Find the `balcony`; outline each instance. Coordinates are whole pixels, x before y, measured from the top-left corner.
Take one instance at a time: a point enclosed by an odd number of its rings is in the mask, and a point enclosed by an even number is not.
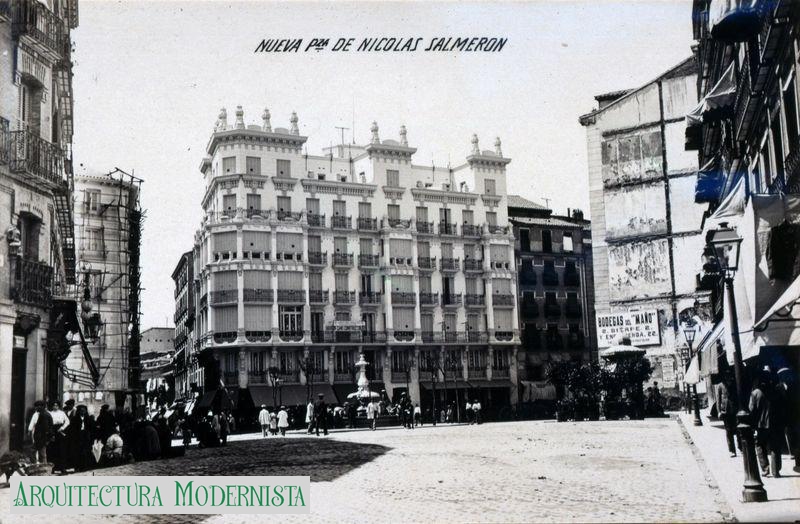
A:
[[[388,218],[387,221],[388,227],[393,228],[401,228],[406,229],[410,228],[411,223],[411,219]]]
[[[325,336],[325,332],[323,331],[311,331],[310,338],[311,336],[311,342],[316,343],[322,343],[326,341]]]
[[[488,337],[486,333],[480,332],[476,330],[472,329],[466,332],[466,341],[472,343],[484,343],[488,341]]]
[[[306,303],[306,294],[305,290],[299,289],[278,289],[278,303]]]
[[[355,304],[355,291],[334,291],[334,305],[351,305]]]
[[[238,302],[238,290],[234,289],[230,290],[210,291],[210,304],[213,305],[230,304]]]
[[[485,367],[480,367],[478,368],[468,368],[468,378],[473,379],[487,379],[487,373]]]
[[[475,259],[468,259],[470,258],[464,260],[464,271],[483,271],[483,261]]]
[[[565,309],[565,314],[567,318],[580,318],[582,315],[582,309],[580,304],[576,302],[567,302]]]
[[[513,338],[513,332],[511,331],[496,331],[495,334],[495,339],[499,341],[511,341]]]
[[[224,371],[223,376],[224,384],[229,386],[232,385],[238,385],[238,372],[234,371]]]
[[[481,227],[476,225],[464,224],[462,227],[462,236],[467,237],[481,237]]]
[[[277,211],[277,220],[284,222],[299,222],[301,218],[301,212],[296,212],[286,211],[280,210],[282,211]]]
[[[360,267],[379,267],[379,255],[367,254],[359,254],[358,262]]]
[[[362,339],[362,342],[367,343],[380,343],[386,341],[386,334],[381,332],[381,333],[362,331],[361,335]]]
[[[233,332],[215,332],[213,335],[213,339],[215,344],[233,343],[237,338],[237,334],[234,330]]]
[[[247,342],[256,343],[262,343],[269,342],[272,337],[271,331],[245,331],[245,337]]]
[[[359,217],[357,220],[357,229],[360,231],[377,231],[378,227],[376,218],[367,218]]]
[[[412,305],[412,306],[416,304],[416,298],[414,292],[404,292],[394,291],[391,295],[392,305]]]
[[[413,266],[413,259],[404,257],[390,257],[389,262],[391,266],[400,267],[409,267]]]
[[[248,384],[270,384],[268,372],[260,371],[249,371],[248,374]]]
[[[443,334],[443,338],[444,342],[451,343],[459,342],[461,338],[458,332],[454,331],[445,331]]]
[[[302,330],[280,330],[279,335],[280,339],[285,342],[299,342],[303,340],[304,334]]]
[[[381,293],[377,292],[361,292],[359,295],[359,302],[362,306],[365,305],[379,305],[381,302]]]
[[[497,293],[492,295],[493,306],[514,306],[514,296],[511,294]]]
[[[344,253],[335,253],[333,256],[333,267],[353,267],[353,255]]]
[[[429,331],[422,331],[421,334],[421,338],[422,342],[429,343],[431,343],[435,341],[435,332]]]
[[[392,382],[398,384],[402,383],[406,383],[409,379],[408,373],[404,371],[396,371],[392,370],[391,374]]]
[[[440,262],[440,267],[441,271],[459,271],[459,259],[455,258],[442,258]]]
[[[310,227],[325,227],[326,223],[324,214],[308,213],[307,216],[307,222]]]
[[[457,224],[445,222],[439,222],[439,235],[457,235]]]
[[[510,373],[509,369],[508,367],[498,368],[494,368],[493,366],[492,371],[492,378],[508,378]]]
[[[438,293],[419,293],[419,301],[421,306],[434,306],[438,304]]]
[[[421,269],[431,270],[435,269],[435,265],[436,259],[431,257],[418,257],[418,268]]]
[[[559,318],[561,315],[561,306],[556,303],[546,303],[544,307],[545,316],[552,318]]]
[[[433,234],[434,232],[433,222],[424,222],[416,221],[416,229],[418,233],[429,234]]]
[[[243,301],[246,303],[261,303],[270,304],[273,302],[274,294],[272,289],[248,288],[244,288],[243,293]]]
[[[344,229],[348,230],[351,229],[351,217],[347,216],[341,216],[338,215],[331,217],[331,227],[334,229]]]
[[[43,308],[47,308],[52,305],[53,283],[53,268],[45,264],[24,259],[17,255],[14,283],[11,295],[16,302]]]
[[[484,295],[474,294],[465,294],[465,306],[485,306],[485,299]]]
[[[0,136],[0,163],[8,163],[11,171],[32,179],[36,183],[42,183],[50,189],[66,189],[63,166],[64,154],[62,150],[56,146],[27,131],[9,131]]]
[[[329,290],[309,290],[309,303],[317,305],[329,303]]]
[[[400,331],[394,331],[394,337],[396,341],[406,342],[413,341],[415,337],[414,331],[408,330],[402,330]]]
[[[488,225],[488,229],[491,234],[506,235],[507,235],[509,230],[507,226],[492,225]]]
[[[325,266],[327,263],[327,252],[308,252],[308,261],[310,265],[321,266]]]
[[[448,294],[442,293],[442,306],[447,307],[456,307],[462,305],[462,298],[461,294]]]
[[[12,3],[12,24],[13,34],[15,38],[26,35],[32,39],[31,45],[35,47],[37,51],[50,56],[60,57],[66,50],[67,40],[63,22],[42,3],[35,0],[19,0]]]

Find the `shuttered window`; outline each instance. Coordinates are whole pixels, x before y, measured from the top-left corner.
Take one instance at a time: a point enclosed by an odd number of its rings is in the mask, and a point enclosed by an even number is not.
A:
[[[246,251],[269,252],[271,248],[270,233],[261,231],[243,231],[243,249]]]
[[[419,283],[419,289],[420,293],[431,293],[431,287],[432,289],[431,280],[431,276],[420,276]]]
[[[257,194],[247,194],[247,206],[248,210],[255,211],[261,211],[261,195]]]
[[[424,332],[433,332],[434,328],[432,327],[434,326],[433,315],[427,314],[422,314],[421,317],[421,330]]]
[[[453,245],[449,243],[443,243],[442,242],[441,247],[442,258],[453,258]]]
[[[251,157],[247,156],[246,159],[246,171],[248,174],[261,175],[261,157]]]
[[[318,291],[322,290],[322,273],[317,272],[315,273],[309,273],[309,289],[314,291]]]
[[[227,232],[217,233],[213,235],[213,248],[214,252],[237,252],[236,238],[237,239],[235,230]]]
[[[466,294],[476,295],[478,294],[482,294],[482,289],[479,290],[478,281],[476,278],[465,278],[465,288]]]
[[[371,239],[367,238],[362,238],[359,243],[360,245],[360,254],[365,255],[373,255],[373,243]]]
[[[236,171],[236,157],[224,157],[223,160],[223,172],[226,174],[234,174]]]
[[[276,176],[284,178],[291,178],[291,160],[284,160],[278,159],[276,162]]]
[[[419,222],[427,222],[428,220],[428,212],[427,207],[421,207],[421,206],[416,208],[416,220]]]
[[[418,245],[418,256],[422,258],[426,258],[430,257],[430,244],[427,242],[419,242]]]
[[[388,214],[388,218],[391,219],[400,219],[400,206],[395,204],[388,204],[387,212]]]
[[[405,292],[413,292],[413,277],[405,275],[395,275],[391,277],[391,283],[392,291]]]
[[[474,216],[473,211],[469,210],[463,210],[462,213],[462,220],[463,224],[471,225],[473,224]]]
[[[495,212],[486,212],[486,221],[488,225],[493,225],[491,226],[497,225],[497,213]]]
[[[349,291],[348,273],[335,273],[335,291]]]
[[[315,198],[306,198],[306,208],[308,213],[313,214],[320,214],[320,203],[319,199]]]
[[[512,310],[508,309],[494,309],[494,318],[495,330],[502,331],[512,331]]]
[[[303,282],[303,273],[298,271],[282,271],[278,273],[278,288],[284,290],[300,290],[304,288],[302,286]]]
[[[334,237],[334,248],[336,253],[341,254],[345,254],[348,252],[347,239],[346,237]]]
[[[492,179],[484,179],[485,194],[490,195],[496,195],[496,181]]]
[[[272,311],[271,306],[261,305],[250,305],[246,305],[244,310],[245,316],[245,330],[250,331],[267,331],[271,329]]]
[[[444,314],[444,320],[445,330],[448,332],[457,332],[457,319],[456,315],[452,314]]]
[[[334,200],[333,203],[333,209],[334,215],[339,216],[346,216],[346,202],[341,200]]]
[[[496,278],[492,281],[494,293],[499,294],[511,294],[511,279],[500,279]]]
[[[359,202],[359,218],[372,218],[371,203],[367,202]]]
[[[213,308],[215,316],[215,332],[230,332],[237,331],[238,327],[238,308],[235,306],[225,306],[223,307],[217,307]]]
[[[399,172],[398,170],[386,170],[387,182],[387,186],[392,187],[400,187],[400,183]]]
[[[490,256],[492,262],[509,262],[509,247],[504,245],[500,245],[492,244],[490,247]]]
[[[447,208],[440,208],[439,212],[440,218],[440,222],[447,223],[451,223],[451,210]]]
[[[391,238],[390,241],[390,257],[397,258],[411,258],[412,254],[413,245],[412,240],[404,239],[399,239]]]
[[[244,272],[244,287],[251,289],[271,289],[271,275],[270,271],[258,270],[249,270]]]
[[[481,330],[479,315],[475,314],[468,314],[467,317],[467,329],[472,331],[476,331]]]
[[[277,233],[277,251],[280,253],[302,253],[302,238],[303,240],[302,234],[296,233]]]
[[[291,212],[291,197],[281,196],[277,196],[277,207],[278,211]]]
[[[233,290],[237,289],[237,271],[221,271],[213,273],[214,291]]]
[[[308,236],[308,251],[312,253],[317,252],[321,252],[321,237],[317,236]]]
[[[392,315],[393,313],[393,326],[395,331],[409,331],[414,329],[414,308],[393,308]]]
[[[235,212],[236,208],[236,195],[232,194],[230,195],[223,195],[223,211],[230,212]]]

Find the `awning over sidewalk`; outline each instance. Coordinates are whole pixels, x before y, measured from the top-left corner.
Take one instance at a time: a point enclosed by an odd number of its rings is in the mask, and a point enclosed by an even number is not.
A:
[[[758,322],[754,324],[754,329],[758,331],[761,328],[766,328],[768,324],[771,320],[788,320],[793,321],[798,320],[792,316],[792,310],[800,301],[800,275],[793,282],[771,307],[766,313]]]
[[[699,121],[706,123],[713,122],[730,115],[732,112],[736,94],[736,80],[734,64],[733,61],[713,87],[699,103],[686,115],[690,125],[695,124]]]
[[[229,395],[225,389],[217,389],[217,390],[206,392],[197,402],[194,407],[194,411],[201,410],[205,410],[210,409],[218,412],[225,409],[233,409],[233,404]]]
[[[724,336],[725,330],[725,322],[721,321],[716,324],[712,330],[706,333],[698,345],[696,353],[699,360],[699,370],[700,376],[705,376],[719,372],[718,360],[719,354],[717,350],[717,341]]]

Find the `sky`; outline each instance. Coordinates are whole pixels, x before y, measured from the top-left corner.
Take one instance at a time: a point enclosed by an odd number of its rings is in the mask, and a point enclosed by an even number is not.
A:
[[[173,325],[174,287],[171,275],[181,253],[190,250],[202,215],[200,202],[205,188],[198,169],[219,110],[225,106],[232,123],[236,106],[243,105],[246,124],[260,124],[263,108],[270,108],[273,127],[288,127],[292,110],[297,112],[309,155],[342,140],[337,126],[348,127],[346,141],[368,142],[370,123],[378,122],[381,139],[398,139],[400,125],[406,125],[416,164],[460,165],[469,153],[472,133],[478,134],[481,149],[493,149],[494,137],[501,137],[504,156],[513,159],[508,168],[508,191],[551,206],[557,214],[579,207],[588,215],[588,174],[585,131],[577,118],[596,107],[596,94],[641,86],[691,54],[691,1],[666,0],[486,2],[279,2],[81,0],[79,27],[73,32],[75,113],[74,158],[78,172],[109,172],[116,167],[142,178],[142,205],[146,212],[142,250],[142,327]],[[332,52],[254,53],[263,38],[303,38],[303,49],[310,39],[366,38],[379,37],[500,37],[509,39],[500,53],[336,53]]]

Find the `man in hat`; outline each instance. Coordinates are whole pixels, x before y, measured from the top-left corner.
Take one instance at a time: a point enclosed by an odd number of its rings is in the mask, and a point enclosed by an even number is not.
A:
[[[277,416],[278,416],[278,427],[282,436],[285,437],[286,431],[289,426],[289,416],[285,406],[281,406]]]
[[[262,437],[266,438],[269,427],[269,411],[266,409],[266,405],[262,404],[261,409],[258,416],[258,420],[262,430]]]
[[[31,434],[34,449],[36,453],[36,463],[47,463],[47,446],[52,435],[53,427],[53,422],[52,417],[46,408],[45,402],[40,400],[35,402],[34,407],[35,410],[31,419],[28,429]]]
[[[324,400],[324,394],[318,393],[318,398],[314,405],[314,423],[316,430],[316,435],[319,436],[320,425],[322,426],[324,431],[324,435],[328,436],[327,411],[327,405]]]

